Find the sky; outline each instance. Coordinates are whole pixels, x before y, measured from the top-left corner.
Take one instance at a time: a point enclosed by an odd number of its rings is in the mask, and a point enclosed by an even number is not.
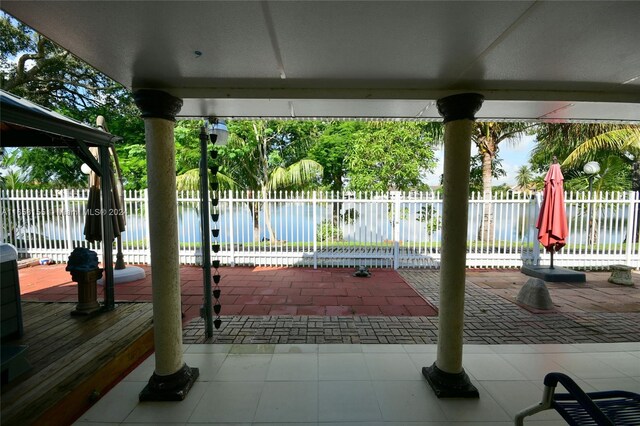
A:
[[[507,174],[503,177],[493,180],[493,185],[496,186],[505,183],[511,186],[516,185],[516,178],[518,170],[522,165],[528,164],[530,154],[535,145],[535,135],[526,135],[520,139],[512,142],[508,140],[500,143],[498,156],[502,159],[502,165]],[[443,172],[443,149],[439,149],[436,153],[438,160],[438,164],[436,169],[432,175],[428,176],[427,181],[428,185],[440,186],[440,177]],[[472,155],[477,155],[477,150],[476,145],[472,143]]]

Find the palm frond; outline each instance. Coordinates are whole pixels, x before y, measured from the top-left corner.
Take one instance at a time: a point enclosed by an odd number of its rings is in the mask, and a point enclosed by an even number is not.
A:
[[[187,190],[199,190],[200,186],[200,179],[199,168],[191,169],[176,177],[176,187],[178,191]],[[228,176],[218,172],[216,176],[221,190],[236,189],[238,188],[238,183]],[[209,180],[211,183],[213,177],[210,173]]]
[[[323,173],[323,168],[320,164],[313,160],[309,159],[304,159],[292,164],[286,168],[282,167],[278,167],[273,170],[270,175],[268,187],[269,190],[275,190],[292,186],[300,186],[311,182]]]
[[[323,173],[323,167],[315,161],[310,159],[303,159],[291,165],[287,169],[292,185],[301,185],[309,182]]]
[[[199,169],[191,169],[176,177],[176,186],[177,190],[181,191],[186,190],[198,190],[200,185],[199,174]]]
[[[279,166],[274,169],[270,174],[269,179],[268,186],[269,190],[276,190],[274,189],[285,187],[289,185],[289,179],[287,169],[283,167]]]
[[[217,177],[219,184],[221,190],[228,190],[243,189],[245,188],[241,188],[237,181],[236,181],[228,175],[218,172]],[[210,179],[211,181],[212,177],[210,174]]]
[[[635,156],[640,155],[640,128],[636,127],[624,127],[599,134],[586,140],[575,148],[567,157],[562,164],[562,166],[571,167],[575,168],[580,166],[580,164],[593,159],[598,151],[614,151],[620,153],[627,152]]]

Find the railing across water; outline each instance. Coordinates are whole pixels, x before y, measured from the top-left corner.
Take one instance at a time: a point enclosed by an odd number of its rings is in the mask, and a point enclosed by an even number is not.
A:
[[[434,192],[338,193],[309,191],[272,193],[263,199],[258,192],[227,191],[220,195],[221,261],[230,265],[302,266],[313,267],[334,266],[339,267],[430,268],[439,266],[442,218],[442,195]],[[568,245],[553,258],[557,266],[598,269],[618,262],[640,269],[640,242],[638,238],[640,194],[632,192],[607,192],[603,193],[567,192],[565,197],[569,229]],[[101,243],[89,244],[84,239],[83,232],[88,194],[86,190],[4,190],[0,192],[2,241],[16,245],[21,257],[49,258],[63,263],[75,246],[101,251]],[[475,268],[521,267],[523,263],[548,263],[548,256],[537,243],[535,224],[540,206],[541,194],[499,193],[487,201],[479,194],[471,194],[469,205],[467,266]],[[149,263],[149,248],[147,191],[125,191],[127,228],[122,237],[126,263]],[[200,242],[199,193],[195,191],[178,192],[178,222],[180,241],[180,261],[185,264],[198,264],[200,260]],[[491,222],[483,223],[483,217],[492,217]]]

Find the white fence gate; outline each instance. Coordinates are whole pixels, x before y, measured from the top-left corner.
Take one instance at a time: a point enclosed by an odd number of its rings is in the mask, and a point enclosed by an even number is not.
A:
[[[441,194],[429,192],[354,193],[282,192],[270,194],[266,200],[248,192],[226,192],[221,194],[219,205],[221,250],[218,257],[228,265],[319,266],[406,268],[438,267],[440,259],[442,204]],[[633,192],[600,193],[592,195],[582,192],[570,192],[565,195],[570,236],[566,247],[554,257],[555,265],[596,270],[618,262],[640,269],[640,243],[638,239],[640,195]],[[84,240],[83,231],[87,190],[4,190],[0,192],[2,240],[16,246],[21,257],[49,258],[64,263],[75,246],[83,246],[101,252],[100,244],[89,244]],[[540,194],[496,194],[491,200],[483,200],[480,194],[471,194],[469,205],[467,266],[475,268],[519,267],[524,263],[549,263],[548,256],[537,243],[535,224],[541,199]],[[122,237],[124,260],[129,263],[149,263],[148,206],[146,191],[126,191],[127,230]],[[180,243],[180,261],[185,264],[199,264],[200,258],[199,193],[192,191],[178,193],[178,220]],[[493,218],[489,232],[480,232],[483,217],[489,208]]]

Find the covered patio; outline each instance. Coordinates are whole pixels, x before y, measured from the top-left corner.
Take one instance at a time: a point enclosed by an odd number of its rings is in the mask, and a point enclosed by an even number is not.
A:
[[[471,130],[474,120],[520,120],[566,122],[640,122],[640,54],[638,50],[640,3],[570,2],[198,2],[40,2],[4,1],[1,8],[132,90],[144,118],[147,144],[155,341],[155,356],[150,369],[138,371],[149,381],[140,399],[163,400],[188,398],[179,404],[137,402],[143,382],[126,381],[102,403],[101,422],[108,411],[114,413],[113,421],[150,421],[166,409],[165,421],[173,421],[288,422],[429,422],[506,421],[523,400],[496,403],[484,381],[516,381],[511,389],[500,386],[503,397],[532,395],[540,376],[532,383],[521,383],[523,371],[489,367],[509,349],[489,349],[492,361],[479,363],[486,376],[473,374],[471,352],[463,358],[466,233]],[[445,120],[443,244],[439,282],[438,346],[420,347],[417,365],[403,346],[390,347],[391,354],[367,357],[368,346],[347,347],[347,353],[363,353],[368,370],[364,382],[350,375],[347,388],[341,383],[322,383],[331,376],[320,376],[320,347],[294,349],[313,353],[307,361],[290,360],[301,367],[282,370],[283,359],[274,353],[290,347],[266,347],[182,346],[173,121],[178,117],[334,119]],[[637,343],[622,347],[557,347],[551,360],[568,359],[580,368],[568,369],[577,379],[622,377],[631,386],[637,387]],[[601,350],[621,351],[604,358],[622,358],[617,367],[593,362]],[[437,396],[478,398],[469,400],[435,400]],[[399,412],[413,413],[410,419],[388,413]],[[110,410],[114,402],[127,413]],[[538,347],[522,349],[540,355]],[[255,354],[229,354],[237,350]],[[560,361],[547,367],[564,367]],[[329,369],[335,373],[344,362]],[[432,393],[419,371],[434,389]],[[224,416],[227,408],[236,414]]]
[[[437,399],[419,374],[425,358],[435,356],[436,345],[389,345],[283,344],[271,345],[193,344],[184,346],[184,359],[191,365],[200,368],[203,373],[186,400],[179,403],[156,402],[139,403],[136,396],[153,370],[153,357],[149,358],[74,424],[85,426],[100,424],[134,424],[299,425],[443,426],[448,425],[504,426],[513,425],[513,417],[519,410],[539,402],[542,394],[542,379],[548,371],[560,371],[571,375],[585,391],[618,389],[640,392],[638,370],[640,347],[638,343],[579,345],[534,344],[530,345],[465,345],[465,368],[480,392],[480,399]],[[524,424],[535,426],[567,425],[554,410],[535,415]]]
[[[438,326],[437,316],[357,315],[261,315],[224,314],[222,327],[207,339],[203,320],[194,317],[202,302],[199,267],[181,267],[184,359],[205,372],[196,383],[197,395],[180,403],[135,403],[138,390],[154,369],[152,355],[87,412],[75,411],[79,424],[150,422],[154,423],[293,424],[512,424],[509,419],[519,410],[539,400],[543,375],[550,371],[566,372],[586,390],[622,389],[640,392],[640,329],[640,275],[634,273],[635,287],[622,287],[607,282],[608,272],[588,272],[587,284],[554,283],[549,286],[556,308],[550,312],[533,312],[515,304],[513,296],[528,277],[515,270],[467,270],[465,296],[464,366],[480,390],[481,403],[439,401],[420,380],[419,368],[426,357],[435,355]],[[32,312],[40,305],[49,316],[67,317],[77,294],[62,265],[43,265],[19,270],[25,310]],[[236,267],[224,269],[225,290],[258,288],[258,293],[293,289],[281,280],[288,276],[293,282],[303,282],[309,276],[325,276],[326,270]],[[149,276],[143,281],[115,285],[116,313],[120,318],[152,296]],[[400,270],[398,276],[420,296],[438,306],[438,271]],[[28,329],[35,357],[45,352],[42,348],[51,335],[51,329]],[[555,413],[548,413],[532,418],[534,425],[564,424]],[[387,270],[372,270],[382,284],[397,273]],[[149,314],[122,321],[122,327],[149,320]],[[284,395],[280,398],[271,397],[275,389]],[[341,403],[334,401],[332,394],[340,395]],[[68,331],[64,334],[75,337],[78,332]],[[265,305],[244,305],[254,309]],[[341,277],[347,271],[335,270]],[[10,391],[2,400],[16,394]],[[274,296],[265,295],[269,304]],[[51,379],[42,386],[53,386]],[[104,324],[113,321],[97,318]]]

